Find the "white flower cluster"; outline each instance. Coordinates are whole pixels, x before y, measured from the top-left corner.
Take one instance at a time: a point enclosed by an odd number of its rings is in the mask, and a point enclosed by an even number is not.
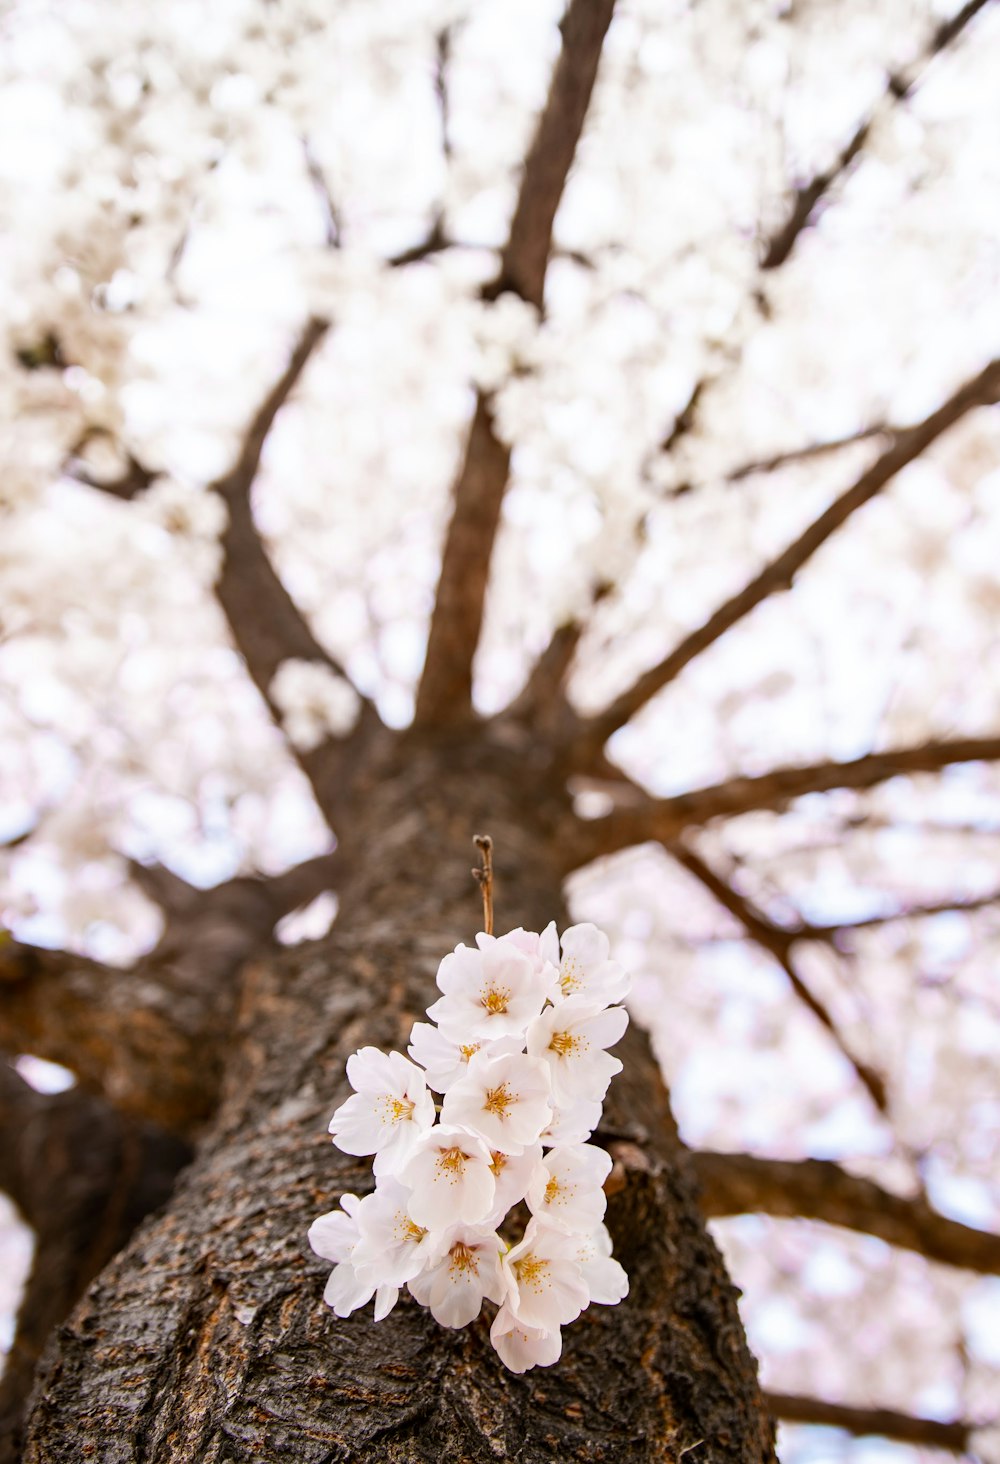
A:
[[[606,1151],[586,1142],[598,1124],[608,1085],[623,1065],[607,1051],[625,1032],[628,977],[609,957],[608,938],[590,923],[569,928],[559,941],[553,922],[540,934],[518,929],[498,938],[480,933],[475,949],[461,944],[441,961],[436,981],[443,995],[426,1012],[433,1022],[414,1024],[408,1057],[365,1046],[347,1061],[347,1076],[354,1090],[329,1123],[335,1145],[351,1155],[374,1155],[375,1191],[363,1198],[344,1194],[339,1209],[317,1218],[308,1232],[314,1252],[335,1263],[323,1297],[341,1318],[375,1297],[375,1321],[391,1311],[404,1284],[444,1327],[462,1327],[479,1316],[484,1298],[499,1305],[489,1335],[504,1364],[515,1373],[555,1363],[561,1354],[561,1330],[591,1303],[616,1304],[628,1293],[627,1274],[611,1256],[603,1187],[612,1163]],[[509,1232],[521,1205],[530,1216],[520,1237]]]

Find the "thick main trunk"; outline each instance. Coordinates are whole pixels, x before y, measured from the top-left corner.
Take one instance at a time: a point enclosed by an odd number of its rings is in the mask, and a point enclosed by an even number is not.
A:
[[[519,1377],[506,1372],[488,1344],[486,1321],[449,1333],[407,1298],[377,1327],[366,1312],[340,1322],[321,1303],[327,1266],[309,1253],[305,1229],[345,1191],[370,1187],[370,1163],[337,1153],[325,1133],[328,1115],[345,1094],[344,1059],[361,1044],[404,1048],[410,1025],[431,999],[440,955],[477,929],[477,895],[469,874],[472,832],[491,831],[498,850],[498,929],[560,917],[559,861],[551,836],[561,813],[524,763],[480,743],[474,747],[401,746],[366,789],[344,852],[354,874],[341,890],[341,914],[328,940],[249,967],[218,1118],[165,1214],[145,1228],[97,1280],[48,1353],[24,1456],[34,1464],[143,1461],[295,1461],[306,1464],[340,1461],[675,1460],[698,1444],[692,1460],[755,1463],[774,1459],[770,1430],[729,1281],[695,1207],[689,1173],[647,1043],[637,1032],[627,1038],[626,1071],[614,1084],[599,1137],[620,1160],[608,1217],[618,1254],[632,1278],[631,1296],[618,1308],[593,1307],[565,1333],[565,1356],[555,1368]]]

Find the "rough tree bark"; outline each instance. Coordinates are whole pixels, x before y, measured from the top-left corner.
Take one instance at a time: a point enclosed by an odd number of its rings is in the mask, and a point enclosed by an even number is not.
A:
[[[333,1150],[325,1131],[329,1111],[345,1095],[344,1058],[362,1043],[400,1047],[431,995],[441,953],[477,928],[478,898],[469,873],[472,830],[488,825],[497,840],[499,923],[537,927],[561,911],[557,834],[563,810],[545,772],[526,767],[523,753],[468,737],[456,743],[402,742],[383,754],[359,786],[338,920],[328,940],[249,964],[219,1112],[166,1213],[145,1227],[97,1280],[45,1358],[23,1457],[29,1461],[262,1461],[290,1457],[307,1464],[354,1460],[675,1460],[698,1444],[698,1459],[749,1463],[773,1459],[772,1431],[736,1310],[735,1294],[697,1210],[692,1179],[647,1042],[633,1033],[598,1136],[617,1157],[608,1221],[633,1288],[620,1308],[594,1308],[566,1333],[565,1357],[556,1369],[517,1377],[506,1372],[489,1346],[484,1323],[450,1334],[408,1300],[378,1327],[363,1313],[338,1322],[320,1301],[326,1266],[309,1254],[307,1224],[343,1191],[370,1187],[370,1166]]]

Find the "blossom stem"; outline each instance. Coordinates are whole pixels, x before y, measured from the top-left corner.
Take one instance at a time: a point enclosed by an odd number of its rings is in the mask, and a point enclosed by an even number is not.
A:
[[[483,901],[484,923],[484,930],[487,935],[493,934],[493,841],[489,835],[477,834],[473,840],[482,857],[482,867],[476,867],[471,871],[480,887]]]

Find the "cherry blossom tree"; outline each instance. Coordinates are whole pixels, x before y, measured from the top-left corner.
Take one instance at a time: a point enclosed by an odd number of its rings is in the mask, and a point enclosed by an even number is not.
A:
[[[0,973],[0,1183],[35,1237],[1,1389],[2,1459],[59,1460],[774,1460],[774,1418],[987,1458],[995,1448],[1000,1211],[996,1088],[1000,709],[997,696],[998,410],[995,81],[1000,25],[988,0],[839,5],[628,0],[354,0],[141,7],[20,0],[3,13],[0,197],[6,338],[0,512],[0,777],[5,796]],[[595,1043],[594,1072],[613,1079],[589,1157],[630,1294],[573,1322],[557,1365],[521,1376],[541,1313],[505,1314],[476,1316],[433,1269],[386,1315],[415,1262],[376,1243],[397,1212],[367,1202],[371,1152],[344,1075],[424,1107],[406,1162],[419,1166],[477,1082],[540,1067],[550,1048],[461,1058],[466,978],[434,987],[439,961],[477,929],[472,837],[494,838],[498,931],[601,924],[634,980],[630,1027],[587,1006],[584,949],[559,999]],[[565,1318],[582,1305],[579,1271],[610,1266],[536,1221],[482,1295],[515,1295],[521,1265],[566,1266]],[[448,1092],[441,1126],[422,1087],[371,1050],[407,1050]],[[564,1174],[554,1147],[535,1209]],[[479,1139],[480,1189],[499,1188]]]

